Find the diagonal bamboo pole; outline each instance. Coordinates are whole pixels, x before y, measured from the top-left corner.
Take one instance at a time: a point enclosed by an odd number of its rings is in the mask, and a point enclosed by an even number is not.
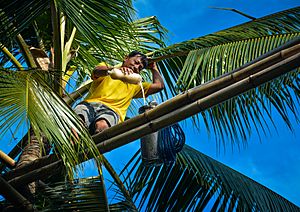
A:
[[[15,65],[18,70],[24,70],[24,68],[21,64],[13,55],[4,45],[0,43],[0,48],[3,53],[4,54],[10,59],[11,63]]]
[[[33,211],[33,208],[30,202],[24,197],[13,187],[6,181],[0,176],[0,182],[1,192],[0,192],[5,198],[7,200],[19,209],[23,211]]]
[[[91,83],[90,83],[86,85],[85,85],[72,93],[64,97],[63,98],[65,102],[69,105],[73,104],[76,100],[77,99],[83,96],[89,89],[91,85]]]
[[[152,119],[147,123],[127,131],[127,132],[118,135],[97,144],[98,149],[103,153],[107,152],[124,145],[139,138],[163,128],[170,125],[187,118],[207,109],[223,102],[229,99],[242,93],[258,86],[292,70],[300,66],[300,53],[299,53],[262,71],[250,76],[214,93],[182,107],[156,119]],[[98,142],[97,135],[94,138],[95,142]]]
[[[30,172],[18,177],[16,177],[8,181],[9,184],[15,187],[17,187],[20,185],[25,184],[29,184],[25,182],[32,182],[36,180],[32,180],[32,176],[39,176],[39,180],[40,178],[44,178],[43,179],[48,177],[51,176],[52,173],[57,173],[62,170],[62,163],[61,159],[43,167]],[[50,170],[50,174],[49,172]]]
[[[16,162],[8,155],[4,153],[4,152],[0,150],[0,159],[2,160],[8,165],[12,167],[14,167]]]
[[[27,145],[28,141],[28,134],[25,134],[22,139],[18,142],[16,146],[9,152],[8,156],[14,159],[14,158],[18,157],[17,156],[21,151],[24,146]],[[0,166],[0,172],[3,171],[3,170],[6,166],[6,164],[1,163]]]
[[[211,94],[232,84],[264,69],[300,51],[300,38],[286,45],[288,47],[285,49],[280,48],[280,51],[274,51],[274,54],[267,53],[267,57],[263,56],[252,63],[252,62],[244,66],[222,76],[206,83],[202,85],[189,90],[159,105],[153,110],[148,111],[141,115],[137,116],[122,123],[117,125],[117,127],[114,126],[95,136],[95,142],[99,143],[105,140],[113,137],[134,128],[139,126],[173,111],[185,105],[187,105],[199,99]]]
[[[270,66],[272,70],[283,68],[287,71],[291,71],[295,68],[300,66],[299,62],[299,58],[294,59],[292,56],[299,52],[300,52],[300,37],[282,47],[278,48],[255,60],[255,61],[221,77],[211,81],[203,85],[190,90],[158,106],[154,109],[113,127],[112,127],[97,135],[93,136],[95,142],[102,153],[109,151],[137,139],[162,127],[168,125],[162,124],[167,121],[162,119],[161,123],[154,125],[162,117],[167,117],[166,119],[170,121],[174,115],[178,116],[173,123],[177,122],[195,114],[190,112],[198,107],[196,102],[203,101],[201,104],[208,104],[202,100],[211,95],[216,100],[221,98],[217,94],[221,89],[225,90],[228,85],[241,81],[243,79],[249,80],[249,77],[258,70],[260,71]],[[36,165],[29,164],[19,169],[13,170],[5,175],[6,180],[24,174],[24,173],[48,164],[59,159],[52,155],[37,160],[33,163]],[[221,101],[209,105],[211,107],[221,102]],[[184,114],[179,111],[185,111]],[[234,89],[231,93],[235,93]],[[277,62],[282,60],[284,62]],[[225,97],[228,99],[232,97]],[[208,108],[206,107],[200,106],[203,108]],[[288,59],[291,58],[292,62]]]

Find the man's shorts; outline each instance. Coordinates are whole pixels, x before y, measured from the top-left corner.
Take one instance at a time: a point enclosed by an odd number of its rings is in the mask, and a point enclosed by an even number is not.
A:
[[[119,115],[114,112],[113,110],[101,103],[91,102],[90,103],[84,102],[80,102],[74,109],[75,113],[81,117],[82,118],[84,118],[84,122],[86,126],[89,130],[91,134],[93,134],[95,130],[95,124],[98,120],[102,119],[106,120],[109,126],[113,126],[117,124],[119,120]]]

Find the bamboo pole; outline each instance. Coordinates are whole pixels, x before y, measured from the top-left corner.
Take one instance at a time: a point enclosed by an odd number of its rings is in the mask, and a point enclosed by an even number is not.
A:
[[[13,55],[4,45],[0,43],[1,50],[10,60],[16,67],[17,68],[19,69],[17,70],[24,70],[23,66],[20,63]]]
[[[28,135],[27,132],[24,136],[17,144],[9,153],[8,156],[12,158],[16,158],[19,153],[21,152],[23,146],[24,148],[25,144],[26,146],[28,142]],[[3,171],[3,170],[6,166],[6,164],[0,164],[0,172]]]
[[[0,159],[1,159],[7,164],[12,167],[16,166],[15,165],[15,161],[5,153],[4,152],[0,150]]]
[[[26,164],[25,164],[22,166],[12,170],[4,174],[3,173],[3,177],[7,180],[10,180],[14,178],[25,174],[40,168],[56,162],[60,160],[57,155],[53,154],[52,154],[40,158]]]
[[[263,70],[270,70],[266,67],[270,66],[274,69],[282,67],[287,71],[291,71],[295,68],[300,66],[298,57],[295,61],[294,57],[291,62],[287,59],[283,60],[283,58],[293,57],[294,54],[300,51],[299,46],[300,38],[298,38],[270,52],[269,52],[250,63],[230,73],[224,75],[201,86],[194,88],[167,101],[156,107],[156,108],[122,123],[112,127],[98,134],[93,136],[93,139],[102,153],[112,150],[126,144],[154,131],[159,129],[168,124],[172,124],[191,116],[195,114],[193,111],[199,111],[195,108],[200,107],[206,109],[205,104],[207,104],[211,107],[221,102],[214,102],[214,104],[209,104],[204,101],[205,98],[210,101],[208,97],[214,95],[222,89],[224,89],[231,84],[241,81],[241,79],[252,79],[256,69],[260,71]],[[23,167],[13,170],[5,175],[5,179],[11,179],[34,169],[58,160],[57,156],[48,156],[39,159]],[[216,99],[224,98],[217,95],[212,98],[218,100]],[[201,106],[197,106],[196,100],[201,102]],[[222,101],[224,101],[232,97],[227,97]],[[232,93],[237,92],[234,89]],[[173,119],[172,116],[178,116]],[[163,120],[162,117],[168,117]],[[282,60],[284,62],[277,62]]]
[[[154,132],[162,128],[175,123],[196,114],[244,92],[248,90],[256,87],[266,82],[290,71],[300,66],[300,53],[299,44],[291,51],[284,51],[280,53],[282,56],[287,58],[259,72],[251,75],[239,81],[239,75],[234,72],[225,76],[232,79],[234,83],[226,87],[212,93],[202,98],[174,110],[159,117],[151,119],[155,115],[151,116],[147,115],[156,111],[159,106],[152,110],[140,115],[136,122],[141,123],[146,122],[146,123],[136,126],[135,122],[132,123],[131,127],[124,132],[114,136],[114,137],[106,139],[102,134],[106,135],[105,132],[113,128],[123,128],[124,126],[120,124],[109,129],[97,135],[93,136],[93,138],[100,152],[104,153],[124,145],[150,133]],[[47,158],[37,159],[36,164],[38,165],[41,163],[48,164],[50,163]],[[11,171],[10,177],[20,176],[13,173],[15,171]],[[33,170],[29,163],[26,170]],[[38,176],[34,176],[31,180],[39,179]],[[187,95],[188,99],[190,94],[186,94]],[[19,174],[22,173],[19,169]],[[209,83],[206,84],[211,87]],[[211,82],[213,83],[217,80]]]
[[[89,89],[91,85],[91,83],[90,83],[86,85],[85,85],[77,90],[68,95],[63,98],[65,102],[69,105],[70,105],[80,97],[82,97]]]
[[[175,123],[185,119],[209,108],[221,103],[229,99],[242,93],[258,86],[266,82],[290,71],[300,66],[300,53],[298,53],[285,60],[278,63],[262,71],[252,75],[229,86],[211,94],[192,103],[184,106],[163,116],[157,118],[149,121],[150,122],[132,129],[124,133],[98,143],[97,136],[93,138],[97,144],[98,149],[103,153],[107,152],[124,145],[139,138]]]
[[[33,208],[31,203],[24,197],[13,187],[6,181],[0,176],[0,188],[1,186],[0,192],[5,198],[7,200],[11,203],[17,208],[23,211],[33,211]]]
[[[267,57],[263,56],[255,60],[255,63],[250,63],[244,66],[213,80],[206,83],[202,85],[191,89],[159,105],[153,110],[151,110],[117,125],[110,128],[99,134],[95,136],[95,142],[98,143],[105,140],[113,137],[134,128],[146,123],[151,120],[155,119],[179,108],[183,106],[191,103],[210,94],[228,86],[233,83],[248,77],[252,74],[256,73],[294,54],[298,51],[300,51],[300,38],[286,45],[289,48],[285,49],[280,48],[281,51],[274,51],[273,50],[274,54],[267,53]]]
[[[24,184],[27,184],[36,180],[37,179],[41,179],[46,178],[53,175],[51,174],[53,174],[57,173],[62,170],[62,160],[58,160],[48,165],[44,166],[43,167],[27,173],[18,177],[16,177],[8,181],[9,184],[15,187],[17,187]]]

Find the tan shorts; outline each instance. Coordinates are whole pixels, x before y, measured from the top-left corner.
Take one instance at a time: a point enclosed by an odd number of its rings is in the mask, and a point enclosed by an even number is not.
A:
[[[102,103],[94,102],[86,103],[88,102],[80,102],[74,109],[75,113],[80,116],[83,120],[85,124],[85,125],[89,130],[91,134],[94,134],[95,130],[95,122],[101,119],[107,120],[106,121],[110,127],[115,125],[118,123],[119,119],[119,115],[116,113],[111,109]]]

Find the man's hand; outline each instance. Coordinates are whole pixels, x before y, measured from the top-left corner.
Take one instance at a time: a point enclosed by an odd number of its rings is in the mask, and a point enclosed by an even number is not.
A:
[[[151,70],[158,70],[156,63],[157,62],[152,62],[151,64],[150,62],[147,68],[149,68]]]
[[[164,82],[159,72],[158,68],[156,64],[156,62],[150,62],[147,68],[151,70],[153,78],[153,81],[148,90],[147,95],[148,95],[159,92],[160,91],[164,88]]]
[[[134,72],[131,68],[125,67],[121,67],[120,69],[123,73],[125,75],[129,75],[134,73]]]

